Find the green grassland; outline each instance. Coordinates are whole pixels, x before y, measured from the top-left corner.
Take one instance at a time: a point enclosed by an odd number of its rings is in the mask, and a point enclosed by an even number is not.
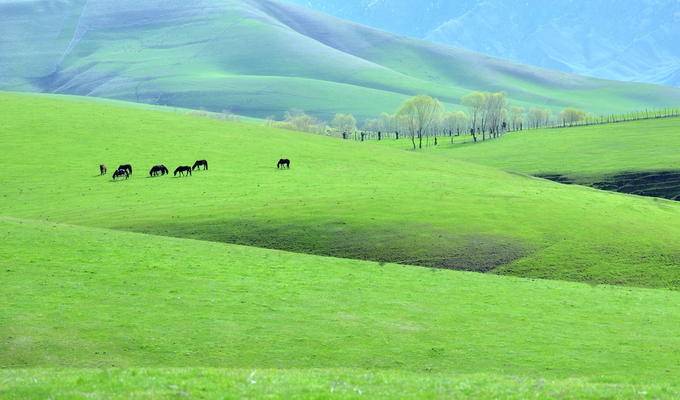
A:
[[[680,237],[680,208],[677,203],[653,199],[639,199],[577,187],[568,187],[459,161],[306,134],[281,131],[244,123],[233,123],[99,103],[7,94],[0,96],[2,140],[5,156],[0,162],[4,170],[13,171],[0,177],[4,190],[0,215],[247,245],[323,255],[556,279],[678,289],[680,285],[677,244],[662,238]],[[198,172],[191,178],[148,178],[146,172],[153,164],[164,163],[172,168],[204,158],[211,162],[210,172]],[[99,163],[113,166],[128,162],[137,167],[132,179],[121,183],[97,176]],[[294,160],[291,171],[276,171],[275,162],[283,156]]]
[[[680,170],[680,158],[677,153],[680,146],[680,118],[668,118],[571,128],[530,130],[508,134],[499,139],[465,146],[450,145],[443,139],[437,150],[456,159],[487,165],[506,170],[535,175],[556,173],[565,175],[577,180],[589,180],[619,172],[667,170]]]
[[[136,399],[181,398],[222,399],[226,397],[247,399],[270,398],[330,398],[337,399],[382,398],[430,398],[518,399],[614,399],[672,398],[678,396],[677,388],[671,385],[656,384],[646,385],[593,383],[583,379],[551,380],[500,376],[487,374],[461,375],[411,372],[394,370],[366,371],[353,369],[337,370],[243,370],[186,368],[182,369],[68,370],[41,369],[0,371],[0,393],[7,399],[43,398]]]
[[[337,112],[351,112],[361,119],[396,110],[407,97],[424,93],[437,97],[449,107],[458,107],[460,97],[474,90],[505,91],[514,104],[530,107],[539,105],[557,110],[571,105],[595,113],[608,113],[666,106],[680,102],[680,89],[593,79],[518,65],[470,52],[393,35],[330,17],[292,5],[266,0],[204,0],[200,6],[184,2],[145,3],[132,1],[72,0],[59,2],[10,0],[0,3],[0,24],[6,27],[0,46],[0,89],[83,95],[222,112],[225,108],[239,114],[263,118],[272,115],[281,116],[287,109],[298,108],[327,119]]]
[[[679,395],[680,343],[676,330],[680,314],[680,254],[673,238],[680,237],[680,206],[677,202],[630,196],[559,184],[426,152],[414,152],[172,112],[67,97],[0,93],[0,256],[0,398],[79,398],[244,397],[309,398],[402,397],[408,393],[425,398],[674,398]],[[206,157],[211,168],[186,178],[148,178],[148,167],[161,162],[172,168]],[[132,163],[136,169],[131,179],[117,182],[98,176],[98,163]],[[278,171],[274,165],[281,156],[292,159],[292,170]],[[394,264],[396,263],[490,272],[486,274]]]
[[[6,397],[53,392],[108,392],[122,397],[133,392],[168,393],[219,391],[259,394],[330,390],[334,382],[349,396],[356,387],[365,392],[395,396],[396,390],[419,391],[440,397],[455,394],[493,398],[503,396],[519,398],[530,393],[542,397],[614,394],[634,398],[646,390],[669,398],[678,393],[676,378],[680,372],[677,325],[680,314],[680,292],[636,289],[523,279],[329,258],[184,239],[171,238],[2,217],[0,240],[3,306],[0,310],[0,395]],[[26,370],[22,368],[80,368],[84,371]],[[230,368],[225,371],[202,370],[206,368]],[[260,385],[247,384],[249,376]],[[124,368],[106,373],[101,369]],[[146,372],[128,368],[150,368]],[[394,380],[402,383],[389,389]]]
[[[676,154],[680,144],[680,118],[664,118],[582,127],[531,130],[509,133],[498,139],[475,142],[470,135],[438,137],[438,145],[434,146],[434,138],[426,138],[423,151],[481,165],[486,165],[516,173],[528,174],[564,183],[585,185],[600,189],[638,195],[680,200],[680,157]],[[392,139],[370,142],[381,146],[402,149],[413,149],[410,139]]]

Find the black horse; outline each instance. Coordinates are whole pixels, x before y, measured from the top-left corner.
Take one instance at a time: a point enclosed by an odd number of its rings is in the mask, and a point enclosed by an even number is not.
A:
[[[118,170],[122,169],[127,171],[128,175],[132,175],[132,166],[129,164],[123,164],[118,167]]]
[[[193,165],[192,170],[200,169],[201,166],[202,168],[203,166],[204,170],[208,170],[208,164],[207,160],[197,160]]]
[[[289,169],[290,169],[290,163],[291,163],[289,159],[280,159],[277,164],[277,168],[280,169],[284,168]]]
[[[103,175],[105,175],[107,173],[107,169],[106,165],[102,164],[101,163],[99,167],[100,169],[100,176]]]
[[[164,175],[169,174],[169,170],[163,165],[157,165],[152,167],[149,173],[151,177],[160,175]]]
[[[192,174],[192,168],[188,166],[178,166],[174,172],[174,176],[176,176],[179,174],[180,176],[191,176]]]
[[[119,168],[121,169],[117,169],[113,174],[112,178],[115,180],[120,177],[125,177],[125,179],[128,179],[129,178],[129,174],[127,170],[125,169]]]

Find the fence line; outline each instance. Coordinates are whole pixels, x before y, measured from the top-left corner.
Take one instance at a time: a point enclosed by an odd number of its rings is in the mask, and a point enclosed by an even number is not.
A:
[[[492,134],[478,130],[478,142],[484,141],[497,138],[507,133],[519,132],[540,129],[548,129],[567,128],[602,125],[612,124],[624,122],[680,117],[680,109],[674,108],[666,108],[657,110],[647,110],[621,114],[612,114],[604,116],[591,117],[587,117],[580,121],[569,123],[552,121],[552,123],[542,124],[526,124],[522,123],[519,128],[511,129],[507,129],[497,134]],[[366,141],[397,140],[410,139],[410,135],[395,130],[387,132],[377,131],[357,131],[350,133],[343,133],[338,136],[344,140]],[[443,129],[437,132],[431,132],[423,136],[423,140],[430,140],[446,139],[463,136],[471,136],[467,129],[456,131]],[[462,143],[474,142],[475,141],[471,139]],[[482,135],[487,136],[482,139]]]

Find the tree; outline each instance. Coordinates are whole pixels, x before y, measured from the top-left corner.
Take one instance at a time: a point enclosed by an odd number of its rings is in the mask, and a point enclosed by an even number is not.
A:
[[[461,104],[465,106],[469,109],[469,113],[471,125],[471,132],[477,132],[480,127],[480,121],[483,126],[483,112],[486,101],[487,94],[482,92],[473,92],[461,98]]]
[[[377,132],[382,130],[382,126],[381,122],[379,118],[369,118],[371,119],[366,119],[362,125],[362,130],[368,131],[371,132]]]
[[[563,126],[567,125],[572,126],[577,123],[585,119],[586,115],[584,111],[573,108],[565,108],[560,114],[560,119],[562,120]]]
[[[443,130],[444,129],[448,131],[450,135],[454,132],[458,135],[460,135],[461,131],[465,131],[467,129],[468,121],[468,116],[462,111],[453,111],[444,114],[442,121]],[[450,139],[453,141],[453,138]]]
[[[442,106],[439,101],[429,96],[423,95],[419,95],[408,100],[404,103],[398,113],[399,118],[403,125],[407,130],[411,138],[414,150],[416,147],[415,137],[417,137],[419,142],[419,148],[422,148],[422,137],[437,119],[442,110]]]
[[[484,126],[482,127],[483,135],[486,130],[494,137],[499,136],[502,124],[504,121],[504,115],[507,104],[507,98],[506,94],[502,92],[496,93],[484,93],[483,110],[483,116]]]
[[[386,113],[382,113],[379,118],[380,124],[380,130],[387,132],[392,132],[398,130],[397,123],[397,119],[395,115],[390,114]]]
[[[522,130],[523,126],[524,116],[525,109],[521,107],[510,107],[509,112],[510,125],[512,130]]]
[[[314,133],[325,133],[325,123],[307,114],[301,110],[290,110],[285,113],[283,121],[274,122],[274,126],[285,129]]]
[[[330,124],[331,128],[335,130],[336,132],[341,133],[345,132],[349,133],[353,133],[356,129],[356,119],[350,114],[336,114]]]
[[[550,120],[550,111],[546,109],[540,108],[533,108],[529,111],[527,116],[529,124],[531,128],[537,128],[547,126]]]

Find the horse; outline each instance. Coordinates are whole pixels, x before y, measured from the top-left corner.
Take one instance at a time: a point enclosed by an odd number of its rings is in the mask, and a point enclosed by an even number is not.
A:
[[[152,167],[149,173],[149,175],[153,177],[153,176],[164,175],[169,174],[169,170],[163,165],[157,165]]]
[[[122,169],[127,171],[128,173],[128,175],[132,175],[132,166],[129,164],[123,164],[118,167],[118,170]]]
[[[100,176],[105,175],[107,173],[107,169],[106,165],[102,164],[101,163],[99,167],[100,169]]]
[[[193,170],[200,169],[201,165],[206,171],[208,168],[208,164],[207,160],[198,160],[193,164],[192,169]]]
[[[117,169],[113,174],[112,178],[115,180],[120,177],[125,177],[125,179],[128,179],[129,178],[129,174],[127,170],[125,169]]]
[[[187,176],[191,176],[192,174],[192,168],[188,166],[178,166],[174,172],[174,176],[177,176],[179,173],[181,177],[186,175],[183,173],[187,173],[186,177]]]
[[[291,163],[289,159],[280,159],[277,164],[277,169],[281,169],[283,168],[290,169],[290,163]]]

